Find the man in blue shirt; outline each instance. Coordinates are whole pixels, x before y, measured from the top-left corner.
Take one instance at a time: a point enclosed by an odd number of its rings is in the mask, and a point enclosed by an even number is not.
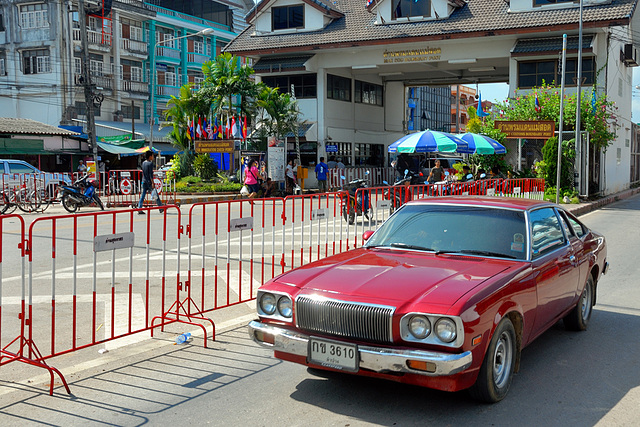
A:
[[[315,170],[317,178],[319,190],[321,192],[327,192],[327,175],[328,167],[326,163],[324,163],[324,157],[320,157],[320,162],[316,165]]]

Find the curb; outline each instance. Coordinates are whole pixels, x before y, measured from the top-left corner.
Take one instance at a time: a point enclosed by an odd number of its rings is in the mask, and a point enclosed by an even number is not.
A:
[[[640,193],[640,186],[639,188],[629,189],[613,195],[608,196],[598,200],[584,204],[573,209],[567,209],[576,216],[580,216],[598,209],[602,207],[621,200],[626,199]]]

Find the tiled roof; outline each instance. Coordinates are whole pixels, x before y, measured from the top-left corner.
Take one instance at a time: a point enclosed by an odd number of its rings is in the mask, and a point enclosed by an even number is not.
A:
[[[271,34],[254,35],[255,26],[251,25],[230,43],[225,50],[229,52],[263,53],[273,51],[273,49],[306,50],[344,45],[351,47],[396,39],[403,39],[408,42],[412,38],[423,40],[456,37],[470,37],[515,32],[519,30],[536,29],[536,33],[553,27],[576,26],[579,19],[579,11],[578,7],[562,8],[538,8],[534,11],[524,12],[509,12],[509,6],[506,1],[494,0],[469,0],[467,5],[453,12],[449,18],[440,20],[397,24],[375,25],[376,15],[366,10],[366,0],[335,0],[335,7],[344,14],[344,18],[336,19],[322,30],[306,33],[302,32],[275,35]],[[638,0],[612,0],[610,4],[602,4],[583,8],[583,20],[585,24],[600,22],[619,21],[626,23],[633,13]]]
[[[64,129],[63,129],[30,119],[0,117],[0,133],[5,134],[17,134],[40,135],[78,136],[81,134]]]
[[[562,37],[554,37],[550,38],[546,38],[526,39],[518,40],[512,51],[512,54],[526,54],[531,53],[554,52],[561,51],[563,42]],[[567,37],[567,51],[577,50],[579,41],[577,36],[573,37]],[[593,35],[583,35],[582,46],[583,50],[592,48]]]

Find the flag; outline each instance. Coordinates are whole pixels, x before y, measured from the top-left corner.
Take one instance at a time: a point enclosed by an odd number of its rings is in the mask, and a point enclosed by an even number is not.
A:
[[[213,129],[213,134],[212,139],[216,140],[217,138],[218,140],[218,124],[217,117],[215,117],[215,119]]]
[[[229,139],[231,134],[231,130],[229,118],[227,116],[227,119],[225,127],[225,138]]]
[[[478,105],[477,114],[478,117],[484,117],[489,116],[489,113],[487,113],[483,111],[482,104],[481,93],[479,93]]]
[[[188,122],[189,126],[187,134],[188,135],[188,139],[190,140],[194,139],[193,136],[194,129],[193,126],[193,122],[191,121]]]
[[[540,107],[537,91],[535,94],[535,105],[534,107],[535,111],[539,113],[541,110],[541,105]]]
[[[242,138],[245,139],[247,138],[247,118],[245,114],[244,121],[244,122],[242,130]]]
[[[235,138],[237,138],[241,136],[241,131],[240,129],[239,118],[237,122],[235,119],[235,116],[233,116],[232,119],[232,124],[231,128],[232,136]]]
[[[224,139],[223,127],[222,123],[222,119],[221,118],[221,122],[218,126],[218,138],[220,139]],[[217,123],[217,118],[216,121]]]
[[[206,118],[205,120],[206,134],[208,139],[214,139],[214,133],[210,122],[206,122]]]
[[[196,130],[196,135],[200,138],[201,138],[203,134],[202,129],[201,117],[200,119],[199,117]]]
[[[592,114],[595,118],[596,112],[596,102],[597,100],[595,87],[592,92],[592,99],[591,103],[592,107]]]

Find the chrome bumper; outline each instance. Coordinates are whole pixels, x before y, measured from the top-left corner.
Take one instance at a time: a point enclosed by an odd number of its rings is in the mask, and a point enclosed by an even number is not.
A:
[[[396,372],[409,373],[428,376],[443,376],[456,374],[468,368],[472,362],[472,355],[469,351],[458,354],[453,354],[421,350],[393,349],[363,345],[358,345],[359,359],[359,367],[377,372]],[[257,343],[272,350],[294,355],[307,357],[308,351],[309,335],[262,323],[258,321],[253,321],[248,324],[249,335]],[[430,363],[435,365],[435,370],[431,372],[412,369],[407,365],[410,360]],[[259,333],[273,336],[273,344],[262,341],[258,338],[257,332]]]

